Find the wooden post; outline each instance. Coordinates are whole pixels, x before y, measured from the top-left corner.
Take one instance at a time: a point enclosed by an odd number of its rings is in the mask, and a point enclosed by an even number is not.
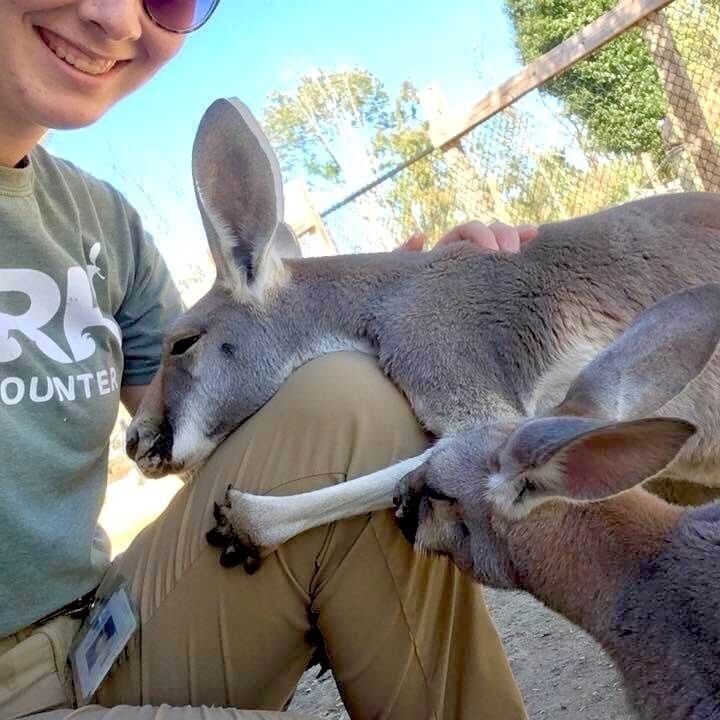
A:
[[[447,130],[447,135],[439,144],[447,144],[466,133],[530,92],[536,89],[593,53],[653,13],[670,4],[674,0],[620,0],[616,6],[560,44],[535,60],[477,102],[457,124]]]
[[[670,120],[674,132],[679,138],[691,158],[701,184],[701,189],[712,191],[720,191],[720,152],[716,144],[682,57],[679,53],[671,27],[663,13],[658,12],[652,15],[644,24],[644,36],[651,52],[664,89],[671,115]]]
[[[292,228],[296,235],[301,246],[303,256],[335,255],[339,252],[312,200],[309,190],[302,179],[297,179],[286,184],[284,189],[285,199],[285,220]]]

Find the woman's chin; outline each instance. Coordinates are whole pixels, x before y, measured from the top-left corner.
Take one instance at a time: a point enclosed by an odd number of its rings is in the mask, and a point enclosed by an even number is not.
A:
[[[56,130],[72,130],[86,127],[96,122],[110,109],[108,104],[84,102],[69,103],[67,98],[60,98],[56,103],[45,101],[41,103],[34,103],[32,107],[28,108],[28,113],[32,118],[34,123],[44,128]]]

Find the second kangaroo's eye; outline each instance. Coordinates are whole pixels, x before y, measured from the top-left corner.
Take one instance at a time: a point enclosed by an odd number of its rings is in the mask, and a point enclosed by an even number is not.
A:
[[[516,503],[520,502],[526,493],[531,493],[537,490],[537,487],[535,483],[526,477],[524,477],[522,486],[514,501]]]
[[[188,336],[177,340],[172,344],[170,352],[172,356],[177,356],[185,354],[189,350],[197,343],[201,336],[200,333],[196,335]]]

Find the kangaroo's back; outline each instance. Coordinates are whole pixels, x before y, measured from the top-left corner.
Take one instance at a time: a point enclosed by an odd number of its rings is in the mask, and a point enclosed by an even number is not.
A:
[[[580,218],[541,226],[539,236],[517,255],[477,251],[470,253],[443,247],[436,261],[397,285],[383,298],[383,308],[373,314],[380,362],[413,403],[417,414],[430,430],[440,434],[500,416],[533,414],[560,401],[572,378],[640,312],[665,295],[687,286],[720,280],[720,194],[688,193],[643,199]]]

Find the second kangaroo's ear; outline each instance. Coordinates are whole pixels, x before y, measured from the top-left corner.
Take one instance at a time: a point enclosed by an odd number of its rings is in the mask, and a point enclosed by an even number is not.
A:
[[[193,174],[198,202],[219,279],[240,296],[247,292],[258,299],[281,278],[282,265],[271,248],[283,216],[283,200],[281,174],[276,157],[260,126],[246,106],[235,98],[216,100],[205,113],[198,129],[193,148]],[[287,233],[284,228],[280,232],[287,245]]]
[[[509,516],[522,517],[538,505],[555,498],[589,501],[604,499],[629,489],[657,474],[670,464],[696,429],[690,422],[676,418],[654,418],[612,423],[582,418],[562,417],[547,417],[532,420],[521,425],[509,438],[499,457],[500,467],[496,482],[490,485],[489,493],[495,503]]]
[[[581,372],[568,391],[565,400],[551,411],[550,415],[570,415],[619,420],[644,417],[653,413],[675,397],[701,372],[714,353],[720,340],[720,284],[706,284],[679,291],[667,296],[640,314],[625,331]]]

